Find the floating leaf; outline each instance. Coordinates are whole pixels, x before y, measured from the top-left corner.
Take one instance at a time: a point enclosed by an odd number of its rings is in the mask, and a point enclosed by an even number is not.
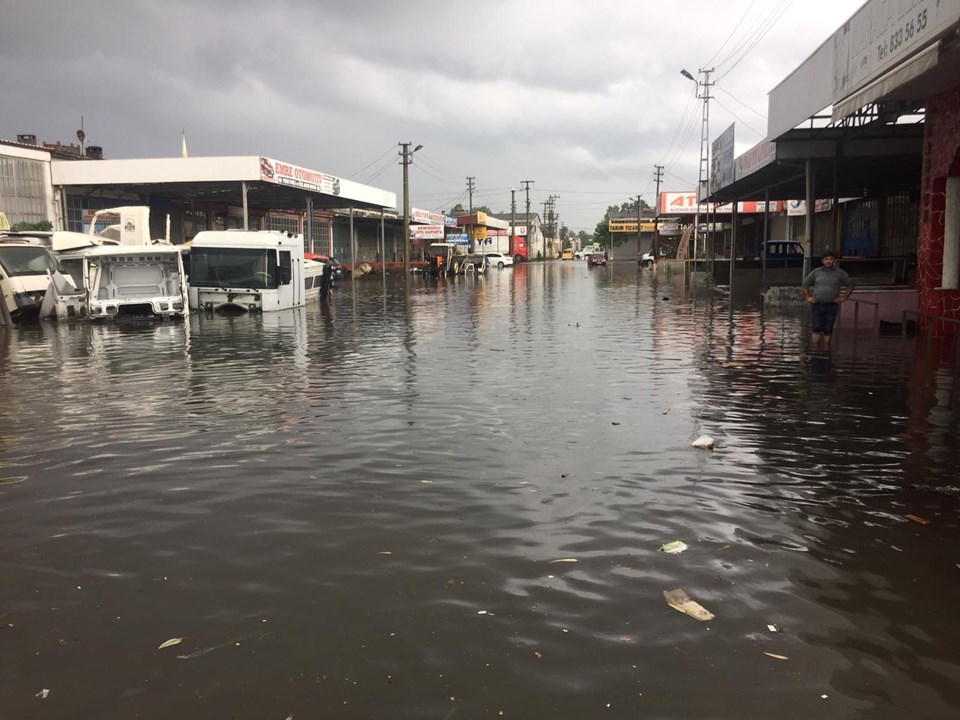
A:
[[[780,660],[790,660],[787,656],[776,654],[764,651],[764,654],[772,658],[774,658]]]
[[[659,549],[660,551],[669,554],[679,554],[686,550],[688,547],[685,543],[679,540],[673,541],[662,545]]]
[[[716,616],[708,611],[696,602],[692,600],[686,592],[679,588],[674,590],[663,591],[663,594],[668,604],[675,609],[696,619],[702,621],[707,621],[712,619]]]
[[[159,646],[158,649],[162,649],[180,644],[183,640],[183,638],[171,638],[166,641]]]

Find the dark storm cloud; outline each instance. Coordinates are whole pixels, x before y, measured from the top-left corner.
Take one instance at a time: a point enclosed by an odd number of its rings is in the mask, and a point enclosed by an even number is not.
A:
[[[414,205],[445,210],[464,192],[466,175],[476,176],[478,189],[507,207],[510,188],[526,177],[536,179],[537,206],[552,191],[564,190],[571,223],[591,229],[606,208],[641,190],[652,200],[652,164],[669,164],[668,188],[696,179],[700,136],[692,85],[677,72],[709,61],[742,14],[754,4],[737,0],[720,12],[708,0],[691,0],[683,13],[669,4],[629,2],[478,2],[418,0],[403,2],[155,2],[14,2],[2,0],[0,59],[5,72],[0,138],[35,132],[44,141],[71,141],[83,118],[88,143],[102,145],[107,158],[179,155],[182,129],[192,155],[269,155],[320,170],[356,180],[399,191],[396,143],[408,140],[426,145],[411,172]],[[789,14],[723,83],[724,89],[756,110],[766,114],[766,94],[860,5],[857,0],[831,2],[809,3]],[[738,144],[752,145],[762,137],[766,120],[726,99],[757,133],[738,122]],[[718,105],[712,107],[712,136],[734,120]],[[576,201],[573,191],[610,192]]]

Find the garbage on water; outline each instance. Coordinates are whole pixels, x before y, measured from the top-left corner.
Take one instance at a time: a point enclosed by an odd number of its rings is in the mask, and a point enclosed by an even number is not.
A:
[[[780,627],[775,624],[768,624],[767,627],[770,632],[781,632],[781,631]]]
[[[764,651],[764,654],[772,658],[774,658],[780,660],[788,660],[790,659],[786,656],[777,654]]]
[[[709,449],[713,449],[715,443],[714,439],[710,437],[705,435],[700,435],[692,444],[693,447],[698,448]]]
[[[171,638],[161,644],[157,649],[162,649],[180,644],[183,640],[183,638]]]
[[[926,519],[916,515],[912,514],[906,514],[904,517],[907,519],[920,524],[929,524],[930,521]]]
[[[716,616],[707,610],[697,602],[691,599],[689,595],[681,588],[662,592],[667,602],[671,607],[700,621],[707,621],[712,619]]]
[[[684,552],[688,547],[685,543],[679,540],[673,541],[662,545],[659,549],[660,551],[669,554],[678,554]]]
[[[547,564],[562,563],[575,563],[579,561],[575,558],[561,558],[552,560]]]
[[[35,697],[42,699],[46,699],[49,695],[50,691],[49,689],[42,689],[40,692],[35,694]]]

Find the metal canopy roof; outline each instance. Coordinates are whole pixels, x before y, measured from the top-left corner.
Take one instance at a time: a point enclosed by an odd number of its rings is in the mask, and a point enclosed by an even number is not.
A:
[[[776,161],[740,179],[716,192],[708,198],[712,202],[729,202],[745,200],[763,200],[769,190],[769,200],[805,199],[806,195],[805,162],[812,159],[815,198],[861,197],[913,191],[918,187],[921,173],[923,124],[879,125],[868,126],[793,129],[776,140]]]
[[[281,164],[259,156],[211,158],[170,158],[127,160],[53,161],[52,166],[53,184],[66,187],[73,193],[88,195],[133,195],[150,201],[218,203],[239,206],[243,205],[243,185],[247,184],[247,207],[261,210],[278,209],[304,210],[309,196],[315,209],[336,209],[350,207],[372,210],[393,209],[396,205],[395,193],[289,165],[283,164],[284,170],[290,171],[290,179],[280,181]],[[278,180],[270,181],[262,168],[268,160],[269,172]]]

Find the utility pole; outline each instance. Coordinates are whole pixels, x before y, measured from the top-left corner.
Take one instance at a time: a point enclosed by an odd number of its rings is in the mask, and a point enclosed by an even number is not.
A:
[[[536,181],[530,180],[524,180],[520,182],[525,186],[526,198],[526,218],[525,223],[527,230],[527,242],[528,260],[530,253],[531,226],[530,215],[530,186]]]
[[[403,199],[404,207],[403,238],[404,246],[403,263],[404,281],[408,283],[410,272],[410,213],[409,180],[408,168],[412,161],[412,154],[424,146],[418,145],[412,150],[410,150],[410,142],[402,143],[397,143],[402,149],[401,153],[403,170]]]
[[[510,251],[513,252],[515,240],[515,216],[516,212],[515,189],[511,187],[511,219],[509,247]]]
[[[706,181],[707,187],[707,193],[709,197],[709,173],[710,169],[709,156],[709,112],[710,88],[714,85],[710,81],[710,75],[714,72],[714,68],[708,69],[700,68],[698,72],[698,78],[694,79],[690,73],[683,69],[680,73],[697,84],[697,98],[703,100],[701,135],[700,162],[697,191],[697,211],[695,215],[694,236],[694,262],[698,259],[697,242],[700,212],[700,207],[702,203],[701,191]],[[710,211],[708,202],[707,207],[707,227],[712,236],[712,228],[710,228]],[[703,75],[703,81],[699,80],[699,75]]]
[[[642,252],[642,202],[642,194],[638,193],[636,197],[637,211],[637,220],[638,252]],[[612,249],[612,241],[611,243],[611,251]]]
[[[475,176],[467,176],[468,204],[468,216],[472,216],[473,214],[472,198],[475,187]],[[469,238],[471,252],[475,251],[473,234],[474,232],[474,227],[472,223],[468,225],[468,240]]]
[[[658,262],[660,253],[659,232],[660,189],[664,167],[663,165],[654,165],[655,170],[654,179],[656,183],[655,207],[654,220],[653,253],[653,261],[655,265]]]

